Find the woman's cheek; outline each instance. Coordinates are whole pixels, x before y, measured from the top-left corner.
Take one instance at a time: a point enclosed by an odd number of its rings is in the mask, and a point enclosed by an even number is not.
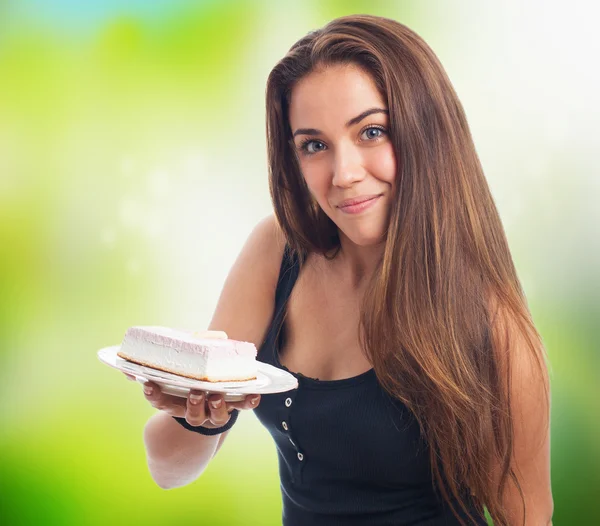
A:
[[[304,178],[307,186],[313,197],[319,201],[320,201],[326,197],[328,184],[325,173],[312,167],[303,170]]]
[[[396,176],[397,164],[391,143],[386,144],[385,149],[380,150],[374,162],[374,173],[382,180],[389,183],[393,182]]]

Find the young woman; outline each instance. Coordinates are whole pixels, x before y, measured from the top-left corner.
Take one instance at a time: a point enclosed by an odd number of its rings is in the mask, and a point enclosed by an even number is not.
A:
[[[253,409],[274,438],[279,456],[284,525],[432,525],[487,524],[482,514],[486,506],[496,525],[550,525],[553,507],[549,465],[549,392],[545,352],[532,320],[513,264],[503,229],[474,147],[462,107],[435,53],[415,33],[395,21],[369,16],[351,16],[335,20],[298,41],[270,73],[267,88],[267,129],[271,192],[275,214],[256,226],[227,278],[209,329],[224,330],[233,338],[257,343],[260,360],[290,371],[300,380],[298,389],[287,393],[250,397],[240,404],[225,404],[219,396],[192,392],[187,400],[164,396],[155,384],[145,385],[146,398],[161,411],[150,419],[144,432],[150,473],[162,488],[184,485],[197,478],[220,447],[237,417],[237,409]]]

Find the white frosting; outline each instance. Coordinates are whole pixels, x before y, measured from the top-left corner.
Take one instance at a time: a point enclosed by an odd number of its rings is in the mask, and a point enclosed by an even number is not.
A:
[[[217,381],[241,380],[256,377],[257,370],[255,345],[251,343],[227,339],[197,338],[193,334],[164,327],[131,327],[127,332],[121,346],[120,352],[129,359],[159,368],[163,367],[174,373]]]

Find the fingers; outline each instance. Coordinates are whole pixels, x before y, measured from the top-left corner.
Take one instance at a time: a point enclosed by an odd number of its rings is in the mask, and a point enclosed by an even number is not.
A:
[[[259,404],[261,399],[261,395],[247,395],[244,400],[237,402],[233,402],[227,403],[228,409],[248,410],[256,408]]]
[[[173,416],[184,417],[190,425],[195,426],[221,427],[229,421],[232,409],[245,410],[254,409],[260,404],[261,395],[247,395],[243,401],[226,403],[222,394],[208,394],[201,391],[191,390],[187,398],[183,398],[164,394],[157,383],[149,381],[144,383],[144,395],[147,401],[156,409],[164,411]]]
[[[207,419],[207,416],[205,408],[205,393],[198,391],[191,390],[186,401],[186,407],[185,418],[188,423],[193,426],[199,426],[205,423]]]
[[[126,376],[127,380],[132,381],[136,381],[136,377],[127,373],[122,373]]]
[[[152,405],[161,398],[162,394],[158,385],[152,382],[144,382],[143,389],[145,397]]]
[[[209,412],[209,419],[214,426],[219,427],[225,425],[229,419],[230,416],[228,411],[227,404],[224,402],[223,395],[216,394],[208,395],[207,404]]]
[[[178,397],[167,395],[161,392],[160,387],[155,382],[145,382],[143,387],[146,400],[156,409],[162,410],[173,416],[183,417],[185,414],[186,404],[186,400]]]

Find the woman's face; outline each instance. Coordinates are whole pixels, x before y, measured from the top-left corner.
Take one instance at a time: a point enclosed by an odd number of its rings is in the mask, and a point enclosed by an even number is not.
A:
[[[311,73],[299,81],[292,91],[289,115],[293,139],[302,174],[312,195],[322,209],[348,238],[357,245],[366,246],[380,243],[384,238],[388,225],[396,173],[396,160],[388,133],[389,123],[387,108],[371,77],[361,69],[352,65],[334,65]],[[347,200],[363,200],[361,205],[343,206]]]

